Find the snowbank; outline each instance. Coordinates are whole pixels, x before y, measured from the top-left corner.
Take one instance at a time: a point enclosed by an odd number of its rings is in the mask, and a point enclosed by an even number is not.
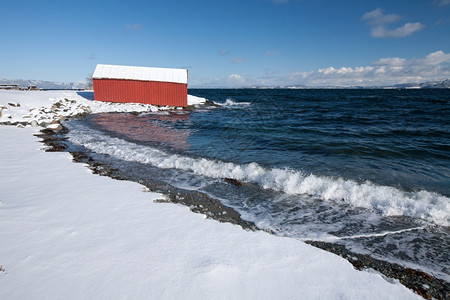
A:
[[[129,298],[162,299],[342,299],[410,299],[419,297],[395,281],[383,279],[378,273],[356,271],[346,260],[293,239],[277,237],[264,232],[251,232],[234,225],[221,223],[193,213],[186,207],[153,201],[165,196],[150,192],[138,184],[94,175],[81,164],[74,164],[69,153],[44,152],[37,138],[32,135],[38,130],[30,127],[21,129],[10,126],[0,126],[0,156],[2,160],[0,171],[0,276],[0,299],[116,299]],[[49,100],[40,99],[39,91],[21,102],[36,107]],[[1,93],[0,104],[5,100]]]
[[[194,105],[195,106],[205,104],[207,100],[206,98],[199,97],[191,95],[188,95],[188,106]]]

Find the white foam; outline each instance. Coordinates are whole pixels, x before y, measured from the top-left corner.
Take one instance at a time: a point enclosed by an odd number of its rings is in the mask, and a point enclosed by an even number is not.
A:
[[[225,102],[226,103],[215,103],[217,104],[224,107],[230,107],[243,106],[247,106],[251,105],[251,102],[236,102],[231,99],[232,98],[227,98]]]
[[[375,237],[383,237],[389,235],[401,234],[407,232],[419,230],[421,230],[425,228],[425,226],[421,226],[419,227],[409,228],[400,230],[392,231],[388,231],[377,233],[360,234],[348,236],[339,236],[341,237],[334,236],[328,237],[327,240],[330,241],[340,240],[347,239],[357,239]],[[303,239],[306,240],[308,239]]]
[[[379,186],[370,182],[360,183],[350,180],[323,176],[307,175],[295,170],[274,168],[266,169],[256,163],[251,163],[242,165],[203,158],[195,158],[179,155],[166,153],[156,149],[131,143],[120,139],[107,137],[101,133],[86,127],[71,131],[69,135],[72,142],[83,146],[97,153],[107,154],[126,161],[136,161],[141,163],[150,164],[159,168],[183,170],[197,175],[215,178],[231,178],[247,182],[255,183],[266,189],[271,189],[284,192],[288,194],[306,194],[323,200],[340,202],[344,201],[356,207],[368,208],[380,214],[389,216],[400,215],[423,219],[444,226],[449,226],[450,220],[450,199],[437,193],[425,191],[413,192],[407,192],[388,186]]]

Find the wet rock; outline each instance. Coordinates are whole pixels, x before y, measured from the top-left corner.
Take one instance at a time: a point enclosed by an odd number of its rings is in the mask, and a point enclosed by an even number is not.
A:
[[[20,107],[20,103],[10,102],[8,102],[8,105],[14,107]]]
[[[238,187],[240,187],[244,184],[242,182],[236,179],[230,178],[225,178],[224,180],[228,183],[232,184]]]
[[[49,152],[60,152],[65,151],[67,147],[64,143],[64,142],[67,138],[62,136],[61,134],[66,133],[68,132],[67,128],[63,127],[61,131],[57,132],[50,129],[42,129],[39,134],[35,134],[42,139],[42,143],[49,147],[44,151]]]
[[[26,127],[22,124],[20,123],[15,126],[18,128],[24,128]]]
[[[204,104],[206,106],[220,107],[221,105],[218,104],[213,101],[209,100],[206,100]]]

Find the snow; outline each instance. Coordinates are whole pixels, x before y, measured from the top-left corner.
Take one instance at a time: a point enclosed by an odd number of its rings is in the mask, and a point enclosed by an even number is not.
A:
[[[0,124],[4,123],[15,124],[21,123],[46,127],[54,121],[58,122],[68,117],[72,117],[81,114],[117,112],[155,112],[163,110],[173,109],[173,107],[158,107],[153,105],[134,103],[121,103],[94,101],[94,96],[92,91],[84,91],[80,92],[74,91],[28,91],[6,90],[0,90]],[[188,105],[198,106],[206,102],[205,98],[188,95]]]
[[[92,174],[84,165],[72,163],[70,153],[44,152],[43,146],[33,134],[38,132],[37,128],[28,127],[0,126],[0,156],[2,160],[0,171],[0,263],[0,299],[120,299],[125,298],[166,299],[356,299],[414,299],[419,297],[396,281],[384,279],[380,274],[356,270],[344,259],[291,238],[277,237],[264,232],[247,231],[238,226],[207,219],[202,215],[193,213],[186,207],[168,203],[158,203],[153,200],[164,198],[161,194],[150,192],[138,183],[117,180]],[[47,105],[52,103],[39,92],[30,92],[20,99],[21,107]],[[16,100],[9,98],[12,94],[1,91],[0,104]],[[55,99],[67,97],[64,91],[50,92]]]
[[[199,97],[191,95],[188,95],[188,106],[195,105],[193,106],[205,104],[207,100],[206,98]]]
[[[96,68],[92,77],[94,79],[120,79],[135,80],[152,81],[169,82],[187,84],[188,76],[187,69],[153,68],[155,67],[145,67],[127,66],[98,64]]]

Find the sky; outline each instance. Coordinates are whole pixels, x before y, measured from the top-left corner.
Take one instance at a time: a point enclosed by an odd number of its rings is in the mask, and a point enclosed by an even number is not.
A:
[[[450,0],[398,0],[378,1],[322,0],[246,0],[206,1],[200,0],[130,1],[39,1],[1,0],[0,5],[0,78],[44,80],[62,82],[85,82],[92,74],[97,64],[105,64],[176,68],[187,68],[189,72],[189,87],[232,87],[304,85],[309,86],[367,86],[450,79]]]

